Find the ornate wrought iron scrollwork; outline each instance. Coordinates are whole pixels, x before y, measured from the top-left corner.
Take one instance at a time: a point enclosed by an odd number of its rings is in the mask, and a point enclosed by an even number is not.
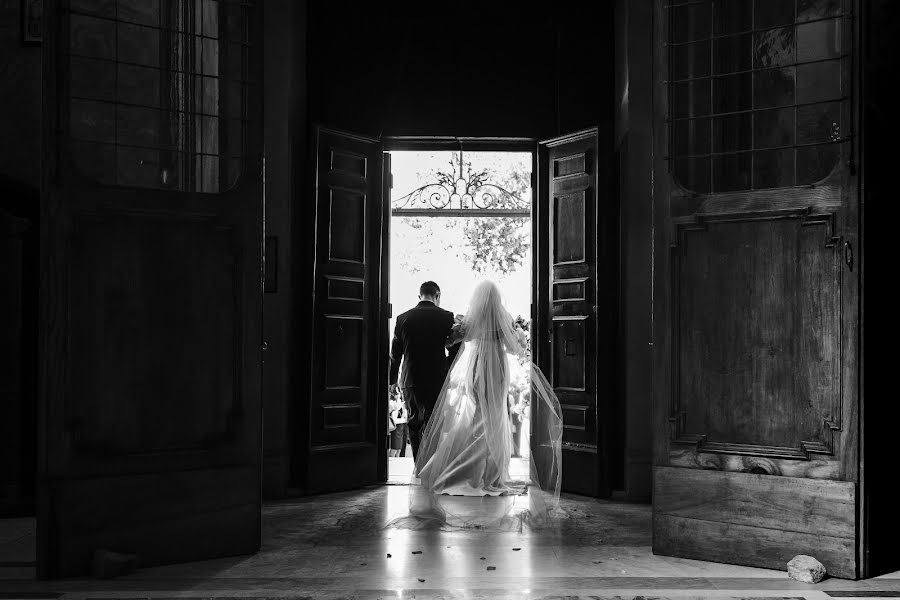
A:
[[[394,213],[419,212],[423,210],[470,211],[486,211],[521,212],[527,215],[530,210],[530,203],[512,192],[496,184],[489,182],[490,172],[485,170],[473,172],[471,164],[467,165],[466,173],[464,174],[465,163],[462,150],[459,150],[459,173],[438,171],[436,182],[426,184],[393,201],[392,208]],[[449,163],[454,167],[452,159]]]

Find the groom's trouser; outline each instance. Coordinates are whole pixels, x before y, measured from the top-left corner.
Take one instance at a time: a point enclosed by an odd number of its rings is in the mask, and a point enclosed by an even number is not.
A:
[[[417,455],[422,434],[430,418],[440,391],[440,387],[418,385],[414,387],[406,387],[401,390],[409,408],[409,417],[407,423],[414,461]]]

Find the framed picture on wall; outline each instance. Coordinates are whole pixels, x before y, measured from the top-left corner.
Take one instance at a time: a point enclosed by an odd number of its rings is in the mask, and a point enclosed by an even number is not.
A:
[[[22,28],[23,42],[27,44],[40,44],[42,41],[43,23],[43,0],[21,0]]]

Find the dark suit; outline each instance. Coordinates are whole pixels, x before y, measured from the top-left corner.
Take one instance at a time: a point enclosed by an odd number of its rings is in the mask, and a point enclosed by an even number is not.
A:
[[[398,384],[409,407],[408,430],[414,459],[417,453],[422,432],[432,412],[452,361],[460,345],[452,346],[449,357],[444,347],[454,322],[453,313],[440,308],[430,301],[421,301],[415,308],[398,315],[391,347],[389,384]],[[404,368],[400,374],[401,358]]]

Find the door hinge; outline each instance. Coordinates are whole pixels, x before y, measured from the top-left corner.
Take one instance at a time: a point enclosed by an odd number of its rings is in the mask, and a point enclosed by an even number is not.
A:
[[[390,171],[387,175],[388,181],[388,188],[392,190],[394,186],[393,175]]]

